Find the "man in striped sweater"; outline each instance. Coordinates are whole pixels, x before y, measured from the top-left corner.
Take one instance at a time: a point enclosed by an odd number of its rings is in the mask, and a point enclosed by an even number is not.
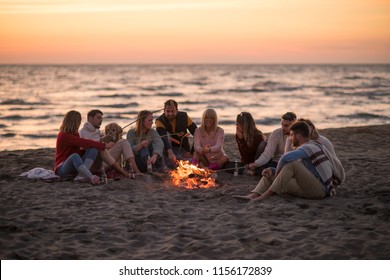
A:
[[[296,150],[284,154],[280,160],[276,168],[268,168],[263,171],[263,177],[253,191],[248,196],[237,196],[237,198],[251,199],[255,201],[265,200],[275,193],[281,195],[286,194],[311,199],[321,199],[334,193],[335,188],[343,182],[345,178],[345,172],[339,160],[334,156],[322,145],[316,141],[311,141],[309,137],[310,131],[308,124],[302,121],[294,122],[290,127],[290,137],[293,144],[298,147]]]

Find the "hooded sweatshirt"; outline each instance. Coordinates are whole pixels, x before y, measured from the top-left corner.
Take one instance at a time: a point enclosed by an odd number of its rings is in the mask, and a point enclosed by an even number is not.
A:
[[[80,131],[80,137],[82,138],[89,139],[100,142],[101,134],[100,130],[94,127],[91,123],[87,122],[86,122],[83,127]]]

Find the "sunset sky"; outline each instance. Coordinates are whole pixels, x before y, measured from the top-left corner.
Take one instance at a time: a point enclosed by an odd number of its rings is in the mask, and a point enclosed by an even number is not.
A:
[[[143,0],[139,1],[121,0],[0,0],[0,64],[13,63],[390,63],[390,0]]]

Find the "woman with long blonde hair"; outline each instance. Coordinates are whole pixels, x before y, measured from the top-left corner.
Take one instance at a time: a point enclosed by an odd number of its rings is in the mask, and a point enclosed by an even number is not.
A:
[[[223,149],[224,139],[224,130],[218,126],[218,119],[216,111],[210,108],[204,111],[202,117],[202,122],[200,127],[195,130],[194,139],[194,148],[195,150],[192,161],[193,164],[197,164],[202,163],[202,165],[207,166],[209,169],[216,170],[223,168],[227,161],[229,160]]]
[[[160,136],[155,129],[152,128],[153,122],[153,115],[151,111],[143,110],[138,113],[135,128],[130,129],[127,134],[127,138],[132,148],[138,168],[142,172],[146,172],[148,168],[147,167],[150,163],[152,166],[154,171],[162,170],[164,166],[162,158],[164,148],[164,144]]]
[[[97,156],[99,150],[104,150],[107,146],[103,143],[87,139],[80,138],[78,131],[81,123],[81,115],[78,111],[72,110],[65,115],[57,137],[56,148],[55,165],[54,172],[61,177],[75,176],[75,175],[79,174],[81,178],[87,178],[93,185],[100,184],[100,178],[92,174],[89,170]]]

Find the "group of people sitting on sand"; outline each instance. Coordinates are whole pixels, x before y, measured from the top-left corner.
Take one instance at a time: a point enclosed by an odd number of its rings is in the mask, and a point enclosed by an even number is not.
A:
[[[110,123],[105,126],[104,133],[100,129],[103,119],[103,112],[97,109],[91,110],[87,116],[87,121],[79,131],[82,118],[80,112],[72,110],[65,114],[57,139],[54,173],[61,177],[87,181],[94,185],[101,184],[101,179],[97,174],[109,172],[113,176],[134,177],[146,172],[165,172],[176,167],[178,160],[187,160],[195,165],[213,170],[220,170],[236,164],[229,160],[224,150],[224,130],[219,125],[216,110],[209,108],[203,112],[200,127],[195,124],[186,112],[179,111],[177,101],[170,99],[164,103],[163,113],[154,120],[153,112],[146,110],[139,111],[134,127],[127,132],[126,139],[122,138],[123,130],[117,123]],[[241,160],[238,164],[241,175],[244,169],[249,173],[262,176],[260,182],[250,194],[236,197],[242,199],[263,200],[275,193],[280,194],[285,193],[301,197],[315,199],[322,198],[334,193],[336,187],[344,181],[345,175],[344,170],[334,151],[332,143],[318,132],[313,123],[306,119],[298,119],[294,113],[288,112],[281,116],[281,127],[273,131],[267,139],[257,127],[255,121],[249,112],[241,112],[236,119],[236,132],[235,136]],[[188,139],[190,134],[194,136],[192,146]],[[155,129],[151,127],[155,124]]]

